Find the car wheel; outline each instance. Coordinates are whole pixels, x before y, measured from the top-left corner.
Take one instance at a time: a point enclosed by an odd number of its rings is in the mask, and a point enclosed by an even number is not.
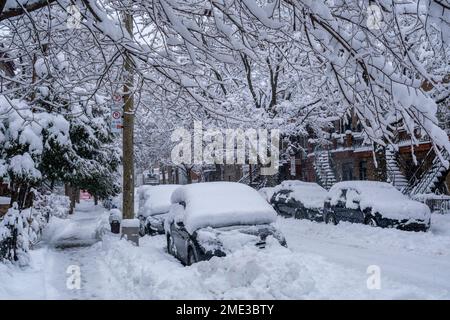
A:
[[[334,214],[327,214],[326,217],[325,222],[328,224],[338,225],[337,224],[336,218]]]
[[[174,256],[176,255],[176,250],[174,241],[172,237],[168,234],[167,237],[167,249],[168,253]]]
[[[189,247],[188,251],[187,262],[187,266],[190,266],[195,263],[198,262],[197,255],[196,257],[195,250],[191,247]]]
[[[367,216],[365,220],[365,224],[373,227],[377,227],[378,225],[378,224],[375,219],[376,218],[370,217],[372,216]]]

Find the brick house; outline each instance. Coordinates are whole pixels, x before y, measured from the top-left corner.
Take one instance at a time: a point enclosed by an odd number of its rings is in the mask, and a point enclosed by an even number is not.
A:
[[[364,180],[387,181],[406,193],[416,194],[423,193],[438,193],[449,194],[450,188],[450,171],[444,167],[435,154],[430,141],[425,137],[421,138],[418,145],[414,147],[415,165],[411,151],[411,146],[407,133],[401,131],[397,133],[395,142],[399,149],[394,151],[393,147],[372,146],[371,144],[363,144],[363,137],[356,117],[354,116],[346,123],[341,120],[334,121],[332,130],[330,130],[328,144],[324,146],[315,144],[313,139],[305,140],[300,140],[303,151],[299,151],[281,164],[279,180],[296,179],[312,182],[317,182],[327,188],[331,187],[336,181],[353,180]],[[450,156],[445,152],[443,156],[450,160]]]

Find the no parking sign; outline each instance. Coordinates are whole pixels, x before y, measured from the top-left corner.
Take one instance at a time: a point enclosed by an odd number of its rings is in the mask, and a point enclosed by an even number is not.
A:
[[[118,95],[114,95],[113,98],[114,104],[112,108],[111,121],[111,132],[114,133],[120,133],[123,127],[122,114],[122,109],[120,103],[122,98]]]

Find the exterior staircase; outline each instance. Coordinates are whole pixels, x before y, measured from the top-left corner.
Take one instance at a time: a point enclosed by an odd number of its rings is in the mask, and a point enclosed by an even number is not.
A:
[[[422,194],[433,193],[435,190],[446,176],[446,175],[450,170],[449,164],[450,160],[450,155],[446,150],[442,150],[442,156],[444,160],[444,164],[438,156],[434,155],[431,166],[426,170],[418,177],[415,173],[411,180],[410,180],[407,187],[403,189],[403,193],[413,195]],[[430,152],[426,158],[435,153]],[[427,163],[424,160],[423,163]]]
[[[396,157],[396,152],[392,146],[388,146],[385,151],[387,175],[390,183],[400,191],[404,189],[408,185],[408,181],[401,171],[398,163]]]
[[[336,178],[333,170],[330,164],[329,152],[324,150],[325,151],[319,151],[315,153],[315,157],[314,166],[317,178],[319,184],[326,189],[330,189],[332,185],[336,183]]]

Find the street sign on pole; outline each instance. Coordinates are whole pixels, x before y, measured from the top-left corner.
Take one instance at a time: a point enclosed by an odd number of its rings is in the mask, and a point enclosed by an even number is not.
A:
[[[114,105],[112,109],[111,118],[111,132],[114,133],[118,133],[122,132],[123,124],[123,119],[121,107],[120,105]]]

